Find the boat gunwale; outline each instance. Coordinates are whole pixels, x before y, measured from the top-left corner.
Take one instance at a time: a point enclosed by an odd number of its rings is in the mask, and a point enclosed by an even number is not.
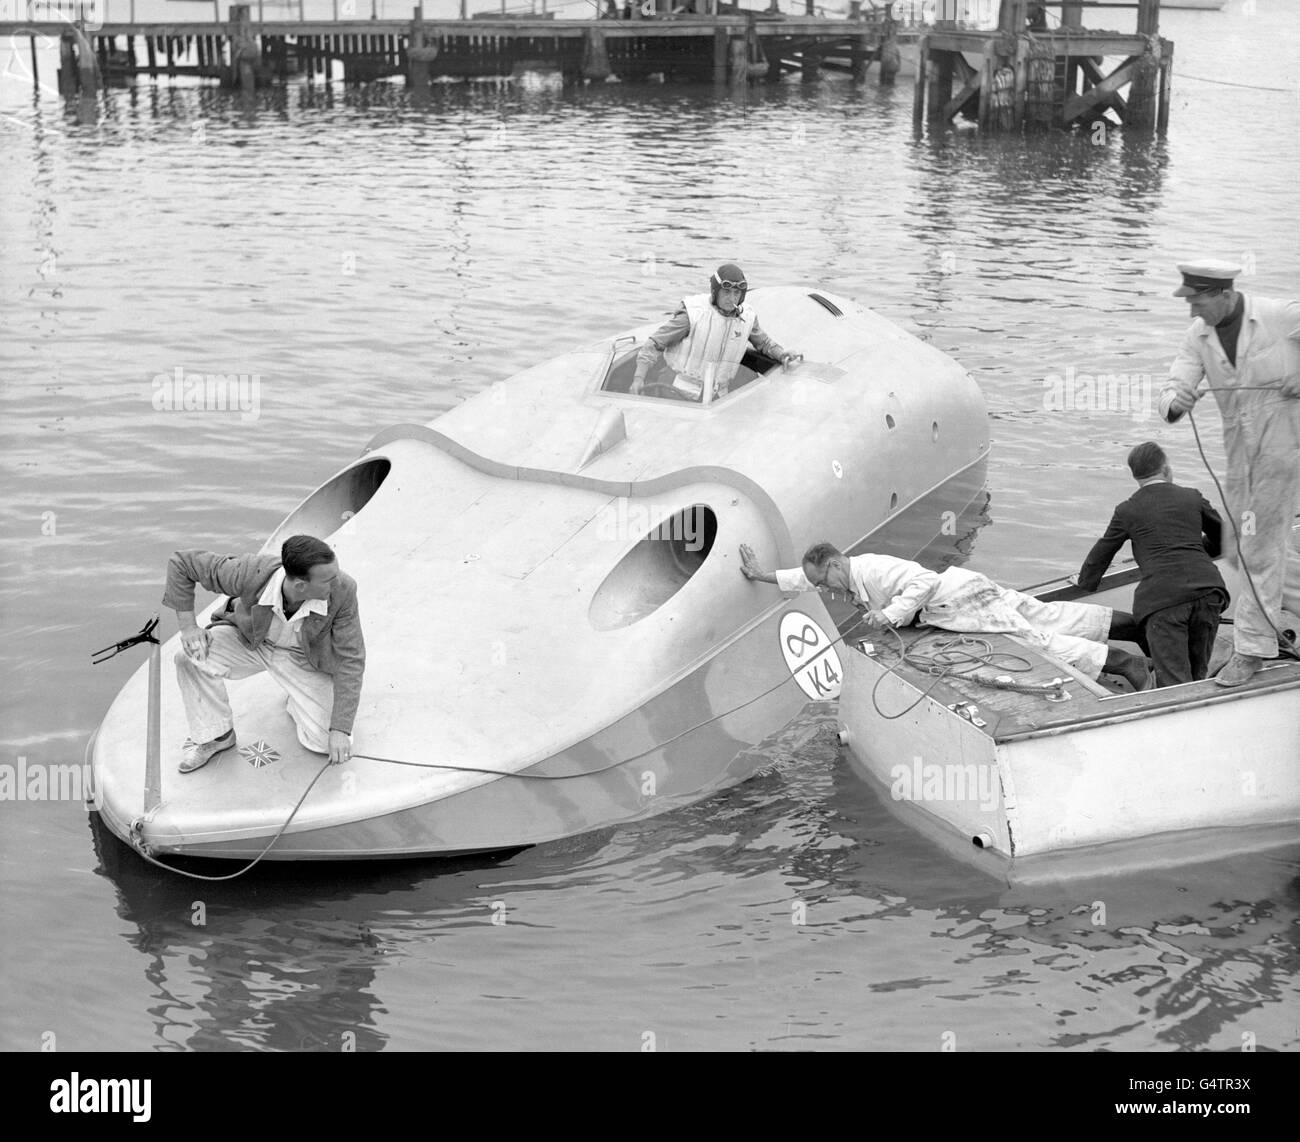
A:
[[[1119,711],[1105,710],[1064,724],[1010,733],[991,738],[999,745],[1015,743],[1031,739],[1058,736],[1080,730],[1130,722],[1146,717],[1161,716],[1300,688],[1300,670],[1296,670],[1287,678],[1244,689],[1226,689],[1209,679],[1159,688],[1169,690],[1179,689],[1183,686],[1216,687],[1193,699],[1186,696],[1172,698],[1157,705],[1150,704],[1134,705]],[[1098,702],[1140,699],[1160,691],[1139,691],[1114,694],[1107,698],[1098,698]]]

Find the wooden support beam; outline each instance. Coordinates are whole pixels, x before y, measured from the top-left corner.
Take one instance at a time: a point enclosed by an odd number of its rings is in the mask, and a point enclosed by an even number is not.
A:
[[[801,56],[801,69],[802,79],[805,83],[817,81],[819,73],[819,67],[821,62],[820,49],[815,42],[810,41],[803,49]]]
[[[729,42],[729,76],[730,82],[738,86],[745,86],[748,81],[748,45],[744,35],[731,38]]]
[[[103,73],[97,60],[95,51],[84,30],[75,24],[72,30],[76,43],[77,76],[82,94],[94,94],[98,89]],[[106,37],[99,37],[100,51],[106,61],[108,44]]]
[[[1159,87],[1159,104],[1157,116],[1157,134],[1163,137],[1167,133],[1170,105],[1173,51],[1174,43],[1162,40]]]
[[[605,81],[611,73],[605,36],[603,30],[588,28],[584,40],[584,58],[582,70],[583,77],[590,80]],[[723,77],[725,81],[725,54],[723,60]],[[725,53],[725,37],[722,49]]]
[[[953,52],[941,51],[932,56],[929,68],[929,87],[927,95],[927,117],[932,121],[940,119],[942,111],[952,95],[953,63]]]
[[[409,35],[407,54],[407,81],[410,86],[422,90],[426,89],[430,83],[432,62],[438,56],[438,47],[427,42],[426,38],[422,5],[417,5],[413,11],[413,17]]]
[[[880,43],[877,54],[880,66],[878,81],[881,86],[893,85],[901,67],[901,53],[896,38],[890,35]]]
[[[1145,131],[1156,129],[1159,72],[1160,68],[1159,41],[1153,39],[1148,51],[1139,57],[1125,62],[1133,64],[1133,73],[1127,106],[1124,117],[1127,124]]]
[[[1015,75],[1014,84],[1012,123],[1015,129],[1021,129],[1024,123],[1027,94],[1029,50],[1029,42],[1023,35],[1016,38],[1016,48],[1013,67]]]
[[[69,32],[61,36],[60,43],[60,66],[58,76],[58,82],[60,94],[66,97],[75,96],[77,88],[77,66],[74,36]]]
[[[1027,16],[1028,0],[1001,0],[1001,5],[999,13],[998,30],[1001,34],[1014,36],[1025,30],[1028,20]]]
[[[993,74],[996,67],[995,41],[991,39],[986,42],[980,69],[979,104],[979,126],[982,131],[987,131],[992,123],[991,112],[992,106]]]
[[[871,47],[871,37],[866,32],[853,37],[850,53],[851,71],[855,82],[864,82],[867,74],[873,54]]]
[[[231,83],[247,93],[253,93],[256,85],[256,66],[259,61],[259,53],[252,27],[250,6],[246,3],[230,5],[230,61]]]
[[[951,99],[945,104],[939,117],[945,124],[951,122],[971,98],[981,92],[984,79],[984,71],[982,67],[978,70],[967,66],[970,74],[956,96]]]
[[[1094,108],[1104,109],[1118,89],[1132,80],[1136,65],[1131,61],[1119,67],[1097,85],[1082,93],[1067,96],[1063,114],[1064,125],[1068,126]]]
[[[1098,66],[1089,57],[1081,57],[1079,61],[1080,71],[1093,88],[1104,82],[1105,77]],[[1122,121],[1126,121],[1127,104],[1123,97],[1116,91],[1107,102],[1107,106],[1116,111]],[[1139,57],[1130,57],[1120,66],[1125,66],[1136,62]]]
[[[929,36],[922,35],[918,43],[917,71],[914,84],[913,115],[914,129],[919,129],[924,119],[925,107],[925,97],[929,79],[928,75],[930,64]]]
[[[1138,13],[1136,30],[1139,35],[1154,35],[1158,34],[1159,14],[1159,0],[1139,0],[1138,7]]]

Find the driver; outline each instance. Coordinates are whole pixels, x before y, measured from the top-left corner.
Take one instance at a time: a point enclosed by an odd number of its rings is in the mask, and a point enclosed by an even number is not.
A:
[[[710,380],[713,388],[712,400],[724,397],[749,346],[786,366],[801,356],[787,351],[760,330],[754,311],[743,306],[748,286],[743,272],[735,263],[721,265],[710,279],[710,293],[686,297],[669,320],[654,333],[640,349],[630,392],[635,395],[642,393],[646,376],[661,353],[677,375],[670,385],[675,395],[687,400],[704,401]]]

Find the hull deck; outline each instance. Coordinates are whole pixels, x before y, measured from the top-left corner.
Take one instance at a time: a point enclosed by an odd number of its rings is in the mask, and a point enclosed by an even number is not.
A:
[[[963,636],[931,628],[909,628],[899,632],[901,643],[888,634],[871,643],[876,660],[919,693],[926,693],[945,706],[975,706],[984,725],[972,724],[995,743],[1007,743],[1042,734],[1107,722],[1127,720],[1201,704],[1233,703],[1241,697],[1281,689],[1300,689],[1300,661],[1279,659],[1268,663],[1245,685],[1226,690],[1209,677],[1203,681],[1137,692],[1107,676],[1100,683],[1083,677],[1066,665],[1000,633],[964,636],[988,644],[998,665],[980,667],[973,675],[956,673],[939,677],[909,662],[900,662],[900,648],[926,655]],[[1052,700],[1040,694],[999,688],[985,680],[1004,678],[1019,686],[1049,688],[1057,679],[1063,680],[1064,699]],[[1210,668],[1212,675],[1232,654],[1231,626],[1221,626]],[[970,642],[965,646],[973,653],[985,653],[983,647]]]

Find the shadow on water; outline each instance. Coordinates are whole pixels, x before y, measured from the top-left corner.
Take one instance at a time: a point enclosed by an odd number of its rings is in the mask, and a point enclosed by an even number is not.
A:
[[[227,882],[204,882],[165,872],[142,860],[91,814],[90,821],[99,874],[115,885],[118,915],[135,928],[128,940],[143,957],[145,974],[156,1002],[149,1008],[157,1029],[156,1050],[255,1047],[270,1049],[380,1049],[387,1038],[374,1026],[381,1009],[373,993],[376,971],[392,948],[382,932],[394,914],[418,914],[446,926],[483,922],[491,908],[480,887],[482,873],[499,871],[522,849],[457,859],[339,863],[265,861],[245,875]],[[177,869],[217,877],[235,870],[226,861],[175,861]]]
[[[1020,1046],[1240,1049],[1248,1036],[1259,1051],[1285,1045],[1284,1013],[1293,996],[1296,952],[1287,918],[1300,900],[1300,852],[1294,848],[1200,864],[1029,886],[1012,884],[960,859],[894,814],[878,792],[857,777],[836,744],[834,707],[813,705],[765,745],[762,766],[750,781],[663,816],[534,848],[462,859],[352,863],[264,863],[234,882],[209,884],[181,879],[145,864],[97,823],[93,829],[100,874],[112,882],[131,945],[141,953],[158,1048],[377,1050],[388,1044],[385,971],[404,960],[431,973],[423,1003],[449,987],[451,1001],[488,993],[489,981],[525,972],[549,940],[581,945],[628,908],[650,908],[719,941],[763,942],[791,923],[791,906],[806,909],[805,932],[828,948],[853,1005],[894,996],[965,1003],[991,1024],[1000,1005],[1042,1008]],[[511,943],[482,944],[496,910],[509,906]],[[908,958],[877,964],[879,953],[909,930],[917,934]],[[482,978],[459,979],[467,953],[491,961]],[[715,950],[683,966],[707,980],[718,967]],[[602,995],[595,979],[589,983],[591,1004],[616,1009],[624,992]],[[795,973],[819,962],[813,944],[784,970]],[[221,863],[204,862],[205,873],[230,871]]]

